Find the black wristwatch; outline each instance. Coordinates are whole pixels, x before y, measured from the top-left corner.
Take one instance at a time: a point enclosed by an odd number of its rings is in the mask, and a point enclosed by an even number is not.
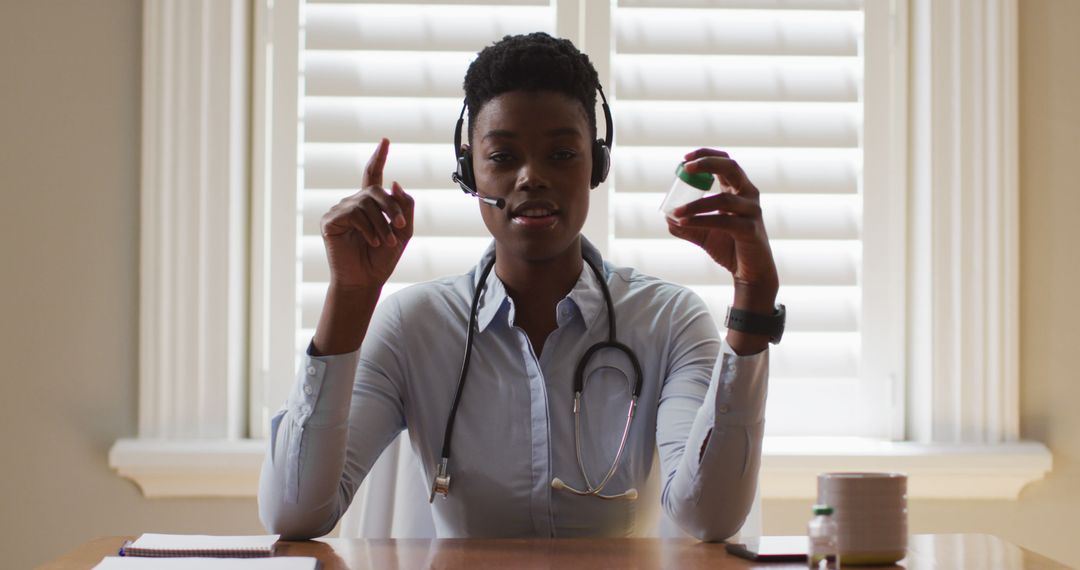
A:
[[[767,315],[736,309],[732,306],[728,307],[725,323],[726,328],[750,334],[767,335],[771,344],[778,344],[783,334],[786,320],[786,310],[784,304],[777,304],[773,315]]]

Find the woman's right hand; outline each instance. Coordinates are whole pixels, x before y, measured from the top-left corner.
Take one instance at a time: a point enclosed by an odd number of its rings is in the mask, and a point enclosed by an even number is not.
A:
[[[381,288],[391,275],[413,233],[413,200],[395,180],[389,192],[383,188],[383,171],[389,148],[389,140],[383,137],[364,170],[362,189],[333,206],[321,219],[321,231],[330,267],[331,285],[340,288]]]

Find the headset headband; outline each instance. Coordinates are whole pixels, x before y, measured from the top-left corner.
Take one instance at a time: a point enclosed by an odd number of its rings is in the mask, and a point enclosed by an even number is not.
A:
[[[606,130],[606,138],[597,140],[610,150],[613,144],[614,128],[612,116],[605,96],[601,86],[598,84],[597,89],[602,101],[602,108],[604,113]],[[463,100],[463,105],[456,124],[454,139],[454,143],[455,157],[461,158],[461,144],[464,115],[467,109],[467,100]]]

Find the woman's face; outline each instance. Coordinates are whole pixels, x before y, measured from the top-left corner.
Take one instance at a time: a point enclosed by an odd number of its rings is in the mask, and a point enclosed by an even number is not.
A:
[[[513,256],[524,261],[542,261],[556,258],[574,245],[587,217],[592,163],[590,126],[582,103],[561,93],[513,91],[496,96],[482,106],[474,125],[472,154],[477,190],[481,195],[504,198],[507,206],[502,210],[480,203],[481,213],[485,224],[499,246],[500,254]]]

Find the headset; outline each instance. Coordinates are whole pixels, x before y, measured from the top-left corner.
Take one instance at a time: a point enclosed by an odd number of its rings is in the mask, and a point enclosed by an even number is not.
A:
[[[454,149],[457,168],[451,175],[451,179],[459,185],[464,193],[477,198],[488,205],[502,209],[505,208],[505,200],[501,198],[493,198],[481,195],[477,192],[471,153],[462,152],[462,132],[467,104],[464,102],[455,128],[454,139]],[[606,128],[606,137],[602,139],[596,139],[592,145],[592,168],[590,184],[590,188],[594,189],[606,180],[610,169],[611,161],[611,148],[613,143],[614,129],[612,116],[601,85],[597,85],[597,89],[601,98]]]

